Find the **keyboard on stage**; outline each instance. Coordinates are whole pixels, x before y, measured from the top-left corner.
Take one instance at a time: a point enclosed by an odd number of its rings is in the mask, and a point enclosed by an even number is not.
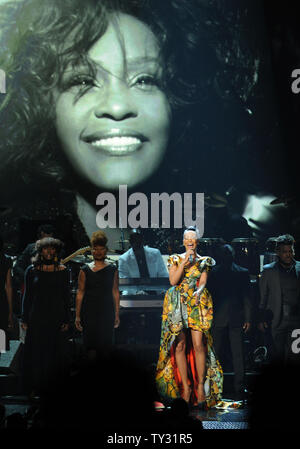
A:
[[[155,308],[162,307],[164,298],[164,295],[125,295],[120,297],[120,308]]]
[[[162,278],[119,278],[119,288],[121,293],[120,300],[120,308],[162,308],[165,291],[170,287],[169,278],[166,277]]]

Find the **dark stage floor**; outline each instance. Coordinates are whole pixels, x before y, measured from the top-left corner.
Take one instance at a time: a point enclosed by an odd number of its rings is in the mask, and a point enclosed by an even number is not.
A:
[[[22,415],[26,415],[31,412],[33,406],[38,404],[38,402],[34,403],[29,401],[30,400],[19,391],[18,358],[18,351],[20,343],[18,340],[10,341],[10,351],[1,354],[0,363],[0,402],[5,406],[5,418],[15,413],[19,413]],[[201,422],[204,429],[212,430],[213,429],[248,429],[248,423],[249,407],[245,403],[242,408],[232,409],[233,408],[223,409],[214,408],[207,411],[201,411],[194,409],[190,410],[190,415],[194,418],[199,421],[199,427],[201,427]],[[232,401],[232,395],[230,394],[233,377],[233,373],[224,373],[224,384],[227,385],[227,392],[225,389],[223,399],[226,403],[226,399]],[[248,372],[248,377],[254,377]]]
[[[243,408],[231,410],[225,410],[211,409],[207,411],[202,411],[192,410],[189,415],[198,420],[202,423],[204,429],[248,429],[248,408],[246,404]],[[6,417],[15,413],[19,413],[22,415],[26,415],[34,404],[25,396],[12,395],[14,396],[2,396],[1,402],[5,407]]]

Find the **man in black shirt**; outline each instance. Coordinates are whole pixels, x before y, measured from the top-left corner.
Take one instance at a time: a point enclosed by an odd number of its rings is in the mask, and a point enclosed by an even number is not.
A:
[[[129,238],[131,247],[126,253],[119,257],[119,278],[135,278],[144,277],[142,278],[168,277],[168,272],[159,249],[144,246],[143,237],[140,231],[136,230],[131,233]]]
[[[281,361],[291,360],[295,362],[299,362],[300,354],[294,354],[292,350],[293,330],[300,329],[300,262],[294,259],[294,239],[290,234],[282,235],[277,238],[275,251],[278,258],[277,261],[264,266],[260,281],[260,319],[259,328],[264,332],[269,325],[266,319],[267,312],[271,318],[271,330],[274,346],[274,356]]]
[[[225,341],[229,336],[234,371],[235,375],[234,378],[235,400],[244,400],[245,384],[244,349],[244,332],[249,332],[252,312],[252,305],[250,297],[250,283],[249,270],[234,263],[234,250],[231,245],[225,243],[220,249],[220,257],[217,265],[213,267],[208,278],[207,287],[213,297],[214,315],[212,329],[212,335],[216,354],[222,365]]]

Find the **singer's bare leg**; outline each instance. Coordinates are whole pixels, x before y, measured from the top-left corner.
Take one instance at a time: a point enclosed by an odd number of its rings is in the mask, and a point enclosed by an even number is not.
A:
[[[203,333],[200,331],[191,330],[192,341],[195,353],[195,357],[196,367],[197,372],[199,381],[197,389],[198,402],[205,401],[204,382],[205,378],[206,364],[206,355],[205,348],[203,342]]]
[[[188,403],[190,398],[191,392],[191,388],[188,382],[187,366],[186,351],[186,336],[185,332],[181,332],[176,340],[175,358],[178,369],[181,377],[183,388],[183,393],[182,398]]]

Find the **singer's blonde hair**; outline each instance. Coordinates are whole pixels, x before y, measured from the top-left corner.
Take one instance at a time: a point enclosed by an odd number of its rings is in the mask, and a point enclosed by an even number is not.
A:
[[[200,238],[200,233],[197,227],[191,226],[186,229],[185,230],[183,234],[183,241],[185,238],[185,234],[189,232],[194,232],[196,234],[196,238],[198,242]]]

